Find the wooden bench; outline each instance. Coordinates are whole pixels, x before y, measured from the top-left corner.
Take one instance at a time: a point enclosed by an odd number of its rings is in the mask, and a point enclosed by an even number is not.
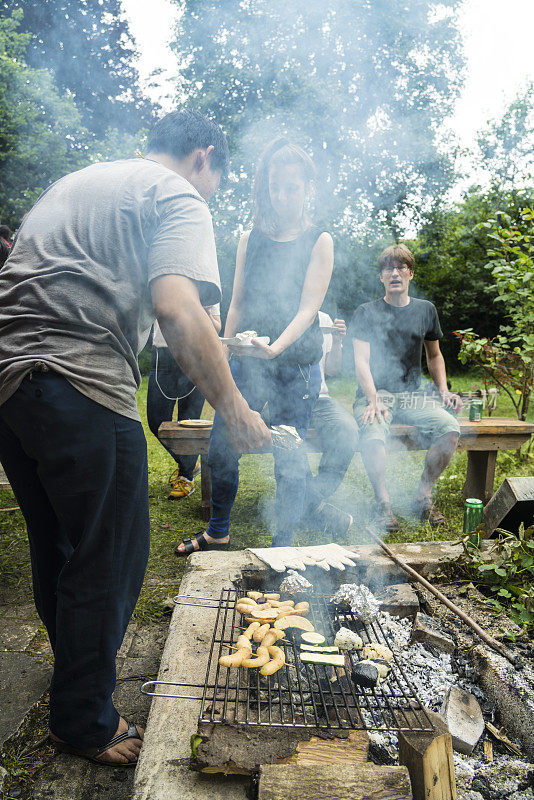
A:
[[[463,489],[464,497],[479,497],[486,504],[492,496],[497,452],[501,450],[518,450],[530,437],[534,432],[534,424],[518,421],[518,419],[490,417],[477,423],[464,419],[459,420],[461,432],[459,448],[468,452],[468,462],[466,479]],[[163,422],[159,428],[158,437],[173,454],[178,455],[201,454],[201,475],[202,519],[209,520],[211,487],[209,468],[206,459],[209,446],[210,428],[197,429],[182,427],[176,422]],[[404,425],[392,425],[388,446],[388,450],[421,450],[415,439],[415,427]],[[306,440],[309,452],[320,452],[315,431],[310,428]]]

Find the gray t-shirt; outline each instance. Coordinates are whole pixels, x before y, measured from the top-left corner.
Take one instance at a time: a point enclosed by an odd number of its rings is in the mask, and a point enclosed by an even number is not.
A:
[[[149,282],[167,273],[185,276],[197,282],[203,306],[220,301],[220,283],[211,216],[207,204],[189,182],[161,164],[140,158],[93,165],[60,179],[45,192],[24,219],[8,262],[0,273],[0,405],[15,392],[24,376],[40,361],[65,377],[75,388],[98,403],[128,417],[139,420],[135,395],[141,381],[136,357],[145,344],[154,319]]]

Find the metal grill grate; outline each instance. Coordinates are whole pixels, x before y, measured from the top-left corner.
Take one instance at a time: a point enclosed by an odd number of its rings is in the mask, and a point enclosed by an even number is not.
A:
[[[219,666],[219,657],[232,651],[242,626],[248,625],[234,607],[238,594],[235,590],[225,589],[212,607],[216,614],[204,684],[178,684],[202,690],[201,701],[200,722],[226,723],[299,728],[393,730],[433,732],[432,722],[417,697],[401,665],[394,654],[389,674],[383,682],[371,689],[355,686],[350,677],[351,666],[362,656],[355,653],[347,654],[345,668],[300,663],[298,646],[288,641],[276,642],[285,651],[286,665],[271,677],[262,677],[257,669],[229,669]],[[332,613],[327,596],[312,595],[308,598],[310,605],[310,620],[316,630],[332,641],[338,628],[344,626],[357,632],[365,644],[372,642],[388,645],[387,637],[379,623],[365,625],[350,613]],[[179,697],[175,695],[144,691],[157,696]]]

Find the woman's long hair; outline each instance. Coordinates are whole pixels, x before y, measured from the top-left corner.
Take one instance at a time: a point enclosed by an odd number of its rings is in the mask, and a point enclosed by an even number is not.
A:
[[[281,137],[272,141],[262,153],[256,172],[253,190],[254,209],[253,214],[253,224],[258,227],[266,234],[274,234],[277,229],[277,216],[271,204],[269,189],[269,173],[271,166],[281,166],[296,164],[301,167],[304,180],[308,186],[313,182],[316,172],[313,161],[302,148],[289,142],[286,138]]]

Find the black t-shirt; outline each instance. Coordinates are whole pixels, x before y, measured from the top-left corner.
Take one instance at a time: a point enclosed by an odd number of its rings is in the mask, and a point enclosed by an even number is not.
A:
[[[431,302],[411,297],[408,305],[399,307],[387,303],[383,298],[360,305],[355,311],[349,329],[352,338],[370,342],[370,370],[377,390],[385,390],[393,393],[418,390],[421,382],[421,364],[423,341],[435,341],[443,337],[436,308]],[[363,393],[358,389],[358,395]]]

